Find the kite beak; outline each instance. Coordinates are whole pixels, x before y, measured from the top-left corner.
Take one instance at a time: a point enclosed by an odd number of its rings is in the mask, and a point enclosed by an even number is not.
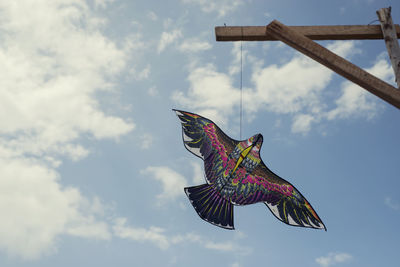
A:
[[[255,142],[254,141],[253,146],[256,146],[260,149],[263,142],[263,138],[262,134],[257,134]]]
[[[263,143],[263,136],[261,134],[257,134],[255,137],[255,141],[253,142],[251,146],[252,148],[251,150],[255,152],[258,151],[256,152],[260,151],[262,143]]]
[[[255,145],[259,142],[260,139],[261,141],[261,143],[263,138],[261,134],[257,134],[257,136],[255,142],[252,144]]]

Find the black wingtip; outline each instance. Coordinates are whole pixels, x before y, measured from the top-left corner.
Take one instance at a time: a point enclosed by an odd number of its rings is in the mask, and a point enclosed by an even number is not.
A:
[[[173,107],[172,111],[175,112],[175,113],[177,116],[182,115],[186,112],[181,110],[175,109]]]
[[[220,196],[211,185],[204,184],[202,185],[189,187],[185,187],[184,190],[192,205],[200,218],[207,222],[219,227],[230,230],[234,230],[233,215],[233,205],[229,202]]]

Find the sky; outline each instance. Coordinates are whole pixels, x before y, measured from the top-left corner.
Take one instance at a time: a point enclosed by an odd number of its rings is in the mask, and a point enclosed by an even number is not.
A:
[[[392,106],[280,42],[215,42],[214,26],[262,26],[276,19],[287,25],[354,25],[377,24],[376,10],[391,5],[394,22],[400,23],[400,7],[397,1],[360,0],[340,1],[173,0],[161,1],[95,0],[0,0],[0,266],[226,266],[231,267],[264,266],[398,266],[400,204],[399,181],[400,112]],[[196,113],[213,120],[233,139],[244,139],[261,132],[265,138],[260,156],[270,169],[293,184],[308,199],[327,227],[327,231],[287,226],[275,218],[263,203],[235,208],[235,231],[216,227],[200,219],[186,197],[183,188],[205,183],[202,162],[183,147],[180,124],[172,108]],[[393,73],[383,39],[359,41],[323,41],[319,43],[389,83],[395,85]],[[243,124],[240,129],[239,117],[242,98]],[[243,79],[241,99],[240,82],[241,72]]]

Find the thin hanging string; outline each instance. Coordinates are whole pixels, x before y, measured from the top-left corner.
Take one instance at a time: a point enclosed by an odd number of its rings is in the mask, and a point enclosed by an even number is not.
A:
[[[242,104],[243,94],[242,85],[243,69],[243,65],[242,54],[243,54],[242,50],[243,50],[242,46],[242,42],[241,40],[240,47],[240,140],[242,140],[242,116],[243,118],[242,111]],[[243,27],[242,30],[242,37],[243,35]]]

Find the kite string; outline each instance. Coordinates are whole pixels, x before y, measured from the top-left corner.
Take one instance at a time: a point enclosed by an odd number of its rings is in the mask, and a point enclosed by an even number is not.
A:
[[[243,51],[242,45],[242,41],[241,39],[240,48],[240,141],[242,138],[242,108],[242,101],[243,97],[242,82],[243,70],[242,53],[243,55],[242,49]],[[243,38],[243,28],[241,28],[242,36]]]

